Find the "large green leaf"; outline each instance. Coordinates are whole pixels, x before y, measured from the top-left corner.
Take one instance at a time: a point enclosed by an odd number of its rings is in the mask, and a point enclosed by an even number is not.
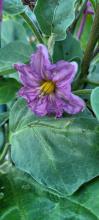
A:
[[[69,34],[66,38],[65,40],[56,42],[54,47],[53,58],[54,62],[61,60],[67,60],[65,61],[70,60],[68,61],[75,59],[75,58],[79,58],[81,60],[83,55],[82,48],[81,50],[80,42],[71,35]]]
[[[7,168],[3,168],[0,173],[0,219],[3,220],[41,220],[39,219],[45,220],[47,216],[49,220],[51,220],[50,216],[53,217],[55,212],[54,208],[56,204],[45,196],[40,193],[40,189],[36,186],[36,184],[32,182],[31,178],[23,173],[13,168],[9,168],[7,172]],[[39,194],[41,194],[41,198],[40,196]],[[52,211],[53,213],[50,212]]]
[[[21,0],[4,0],[4,11],[9,14],[12,15],[20,14],[22,12],[26,9],[26,6],[24,6]]]
[[[1,167],[0,172],[0,219],[3,220],[47,220],[45,219],[52,220],[75,220],[99,220],[99,189],[98,184],[99,186],[99,180],[98,180],[84,188],[77,194],[73,197],[61,198],[47,192],[42,188],[27,175],[25,173],[21,172],[13,167],[9,166],[6,164]]]
[[[99,125],[97,121],[93,118],[82,116],[69,117],[58,119],[53,118],[55,117],[49,117],[39,118],[33,115],[28,109],[24,101],[20,99],[14,106],[10,114],[10,139],[12,159],[17,167],[29,173],[38,182],[48,188],[55,191],[60,194],[66,196],[66,194],[71,194],[79,188],[83,184],[98,175],[99,175]]]
[[[91,94],[91,102],[92,108],[98,120],[99,120],[99,87],[98,87],[94,89],[93,90]]]
[[[41,28],[44,33],[45,34],[49,36],[52,34],[55,35],[56,40],[61,40],[65,39],[66,33],[66,29],[70,26],[73,21],[75,17],[75,12],[74,8],[75,0],[69,0],[69,3],[68,1],[60,0],[45,0],[47,1],[42,0],[38,0],[35,8],[35,12],[36,16]]]
[[[0,80],[0,104],[4,104],[10,101],[14,98],[15,98],[16,93],[19,89],[20,87],[20,83],[17,83],[19,82],[12,78],[5,78],[7,79]]]
[[[18,62],[23,62],[23,63],[28,61],[30,56],[33,51],[32,47],[30,45],[26,44],[23,43],[19,41],[14,41],[16,42],[10,43],[6,46],[5,47],[0,49],[0,75],[1,75],[13,72],[16,71],[13,68],[13,64],[17,63]]]
[[[22,24],[17,21],[11,19],[5,20],[2,22],[2,26],[1,39],[1,44],[3,48],[6,44],[10,43],[15,40],[21,40],[23,42],[27,43],[26,34],[25,28],[24,28]]]

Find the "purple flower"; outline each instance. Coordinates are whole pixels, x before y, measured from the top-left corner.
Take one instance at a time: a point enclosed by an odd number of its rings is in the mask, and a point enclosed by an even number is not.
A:
[[[71,84],[74,78],[77,71],[77,63],[75,62],[67,62],[62,60],[58,62],[55,64],[51,64],[49,58],[47,49],[44,45],[40,44],[39,43],[36,53],[32,54],[30,61],[30,64],[27,65],[23,64],[16,64],[14,65],[15,69],[19,71],[20,75],[20,79],[23,85],[24,86],[20,89],[18,94],[23,97],[27,101],[28,105],[32,111],[36,114],[40,116],[42,116],[53,113],[57,116],[55,117],[61,117],[64,111],[70,114],[74,114],[78,113],[84,109],[85,105],[84,101],[76,95],[72,94],[71,89]]]

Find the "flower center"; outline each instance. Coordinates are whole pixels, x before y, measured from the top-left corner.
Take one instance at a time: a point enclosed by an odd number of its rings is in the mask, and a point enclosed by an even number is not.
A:
[[[54,92],[55,88],[55,86],[54,82],[53,82],[51,80],[43,82],[41,86],[40,85],[41,92],[45,95],[49,94]]]

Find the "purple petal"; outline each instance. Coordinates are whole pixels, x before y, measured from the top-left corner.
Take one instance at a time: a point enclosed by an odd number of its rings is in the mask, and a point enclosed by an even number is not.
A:
[[[64,101],[64,108],[63,106],[64,110],[65,111],[69,114],[76,114],[84,110],[85,106],[85,104],[83,100],[79,97],[75,95],[71,94],[69,101],[66,101],[66,104]]]
[[[71,85],[69,84],[64,85],[66,84],[63,85],[65,86],[61,86],[61,83],[60,86],[57,86],[56,93],[55,93],[57,97],[63,100],[63,99],[68,100],[69,100],[69,98],[71,95]]]
[[[31,66],[34,70],[35,68],[36,73],[38,74],[43,78],[45,78],[45,74],[46,70],[50,67],[50,64],[48,52],[47,48],[43,45],[41,44],[39,44],[36,53],[32,54],[31,59]]]
[[[19,90],[18,95],[20,96],[27,100],[28,104],[29,103],[31,102],[39,96],[39,91],[36,87],[35,89],[32,88],[23,87]]]
[[[67,82],[71,83],[72,82],[74,78],[76,73],[77,73],[77,70],[78,66],[76,62],[70,62],[60,61],[56,63],[56,67],[54,67],[53,72],[53,81],[58,84],[61,85],[63,85],[67,83]]]
[[[44,96],[41,98],[35,99],[33,102],[29,103],[29,106],[33,112],[39,116],[45,116],[47,113],[47,98],[48,97]]]
[[[49,115],[53,113],[57,116],[55,117],[61,117],[63,113],[63,111],[62,100],[58,98],[54,95],[49,95],[48,99],[47,110],[47,111]]]
[[[39,76],[32,71],[34,70],[32,70],[30,65],[20,64],[14,64],[14,68],[18,71],[19,71],[20,75],[20,79],[22,83],[24,86],[37,87],[39,84],[40,78],[37,77]]]

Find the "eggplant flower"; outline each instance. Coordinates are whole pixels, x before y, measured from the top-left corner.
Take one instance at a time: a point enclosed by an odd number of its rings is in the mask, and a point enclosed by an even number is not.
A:
[[[29,107],[32,111],[33,112],[39,116],[43,116],[53,114],[55,114],[57,118],[62,116],[63,112],[65,112],[69,114],[76,114],[83,110],[85,106],[85,104],[83,100],[79,97],[75,95],[71,92],[71,84],[77,72],[78,67],[76,62],[67,62],[63,60],[59,61],[55,64],[51,64],[49,57],[47,48],[43,45],[39,44],[36,52],[32,54],[29,64],[25,64],[17,63],[19,64],[14,64],[14,68],[18,71],[19,71],[20,77],[21,82],[23,86],[22,87],[19,91],[18,94],[26,100]]]

